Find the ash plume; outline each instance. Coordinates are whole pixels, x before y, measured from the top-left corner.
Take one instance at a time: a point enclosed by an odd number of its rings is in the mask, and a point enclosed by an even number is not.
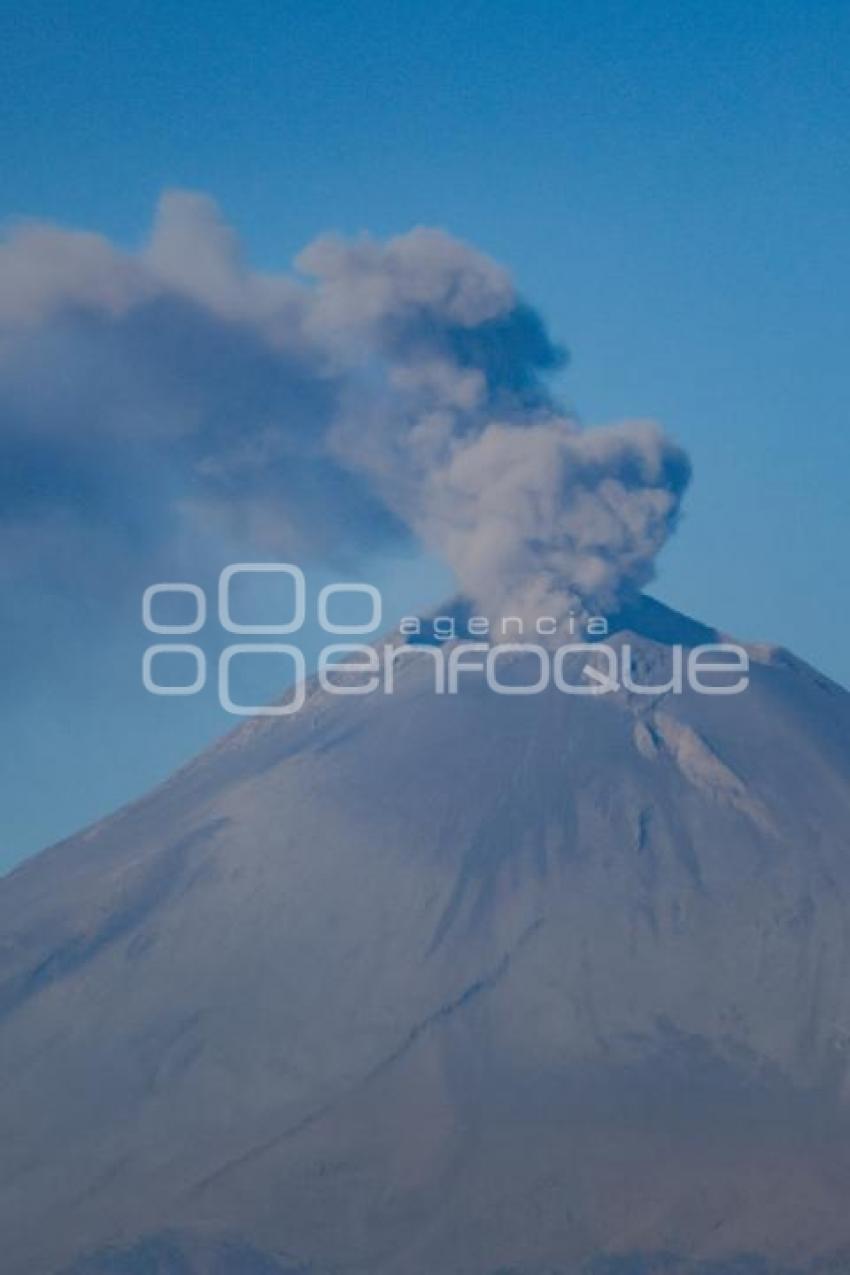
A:
[[[444,557],[464,594],[486,614],[533,616],[609,610],[651,579],[656,556],[675,526],[690,470],[686,456],[651,422],[630,422],[588,430],[556,404],[549,381],[564,359],[537,312],[522,300],[507,272],[488,257],[442,231],[420,227],[391,239],[320,237],[297,257],[293,274],[261,273],[245,263],[238,238],[205,195],[173,191],[162,196],[148,243],[130,253],[101,236],[42,224],[13,227],[0,249],[0,447],[3,457],[3,575],[84,568],[90,562],[116,586],[156,563],[190,562],[212,545],[249,547],[255,556],[345,556],[351,560],[383,544],[415,540]]]

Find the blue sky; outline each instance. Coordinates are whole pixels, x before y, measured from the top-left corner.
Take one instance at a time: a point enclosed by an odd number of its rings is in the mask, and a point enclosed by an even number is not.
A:
[[[572,355],[561,391],[589,423],[639,416],[655,417],[691,453],[695,474],[680,530],[663,555],[655,592],[666,601],[744,637],[780,641],[845,683],[850,679],[847,380],[850,5],[843,3],[564,3],[371,3],[22,6],[4,17],[0,128],[7,177],[0,199],[4,219],[34,216],[100,231],[131,247],[148,231],[153,203],[166,186],[198,188],[215,196],[261,268],[284,268],[303,244],[325,229],[388,235],[422,223],[442,226],[504,262]],[[39,623],[39,671],[10,687],[0,746],[12,759],[0,778],[0,866],[64,834],[142,791],[226,725],[210,700],[153,702],[138,687],[142,637],[133,614],[98,622],[98,600],[91,600],[89,632],[61,613]],[[438,596],[444,579],[436,565],[391,559],[372,568],[396,613]]]

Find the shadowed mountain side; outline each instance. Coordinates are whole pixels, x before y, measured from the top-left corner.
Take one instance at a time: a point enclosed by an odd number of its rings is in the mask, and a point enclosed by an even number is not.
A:
[[[72,1263],[60,1275],[315,1275],[308,1268],[266,1255],[234,1238],[205,1239],[173,1232],[143,1238],[128,1247],[110,1246]]]
[[[850,1135],[847,1098],[850,1027],[850,696],[787,653],[753,646],[750,689],[735,697],[657,694],[499,696],[468,675],[457,697],[434,695],[431,653],[411,648],[392,696],[334,697],[313,687],[299,715],[248,722],[142,801],[24,865],[0,884],[0,1215],[7,1275],[231,1274],[220,1245],[197,1250],[179,1236],[233,1235],[257,1270],[353,1275],[795,1275],[849,1247]],[[647,600],[610,642],[632,644],[640,682],[662,682],[673,641],[702,642],[711,631]],[[535,680],[519,655],[504,678]]]

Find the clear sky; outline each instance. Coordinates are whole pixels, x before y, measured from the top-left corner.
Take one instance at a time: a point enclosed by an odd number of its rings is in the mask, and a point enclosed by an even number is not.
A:
[[[163,187],[194,187],[216,197],[259,267],[284,269],[303,244],[325,229],[388,235],[421,223],[444,227],[504,262],[572,354],[562,391],[588,423],[642,415],[656,419],[691,452],[695,474],[681,529],[665,551],[655,592],[667,602],[743,637],[780,641],[839,680],[850,681],[850,572],[848,568],[848,183],[850,179],[850,4],[835,1],[577,2],[209,3],[201,5],[85,3],[6,6],[1,26],[0,135],[4,164],[0,211],[5,219],[36,217],[97,230],[130,247],[147,234],[154,202]],[[142,639],[134,616],[95,656],[61,615],[54,615],[38,675],[10,686],[0,728],[1,867],[138,794],[227,725],[209,700],[154,702],[137,685]],[[438,597],[443,578],[435,565],[391,560],[374,566],[395,613]]]

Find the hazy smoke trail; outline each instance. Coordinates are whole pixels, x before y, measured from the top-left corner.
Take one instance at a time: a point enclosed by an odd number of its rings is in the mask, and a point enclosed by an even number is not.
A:
[[[30,551],[39,558],[76,543],[101,565],[120,564],[123,579],[129,551],[148,566],[161,555],[190,554],[211,537],[279,555],[327,553],[412,534],[447,559],[470,601],[491,615],[564,614],[581,608],[604,611],[650,579],[656,555],[674,526],[690,472],[685,455],[648,422],[584,431],[553,403],[545,379],[563,361],[536,312],[520,300],[507,273],[492,260],[440,231],[419,228],[391,240],[320,238],[299,255],[294,276],[255,272],[244,264],[237,239],[206,196],[173,191],[162,198],[150,242],[138,253],[123,252],[101,237],[48,226],[21,226],[0,249],[0,426],[6,463],[6,536],[17,570]]]

